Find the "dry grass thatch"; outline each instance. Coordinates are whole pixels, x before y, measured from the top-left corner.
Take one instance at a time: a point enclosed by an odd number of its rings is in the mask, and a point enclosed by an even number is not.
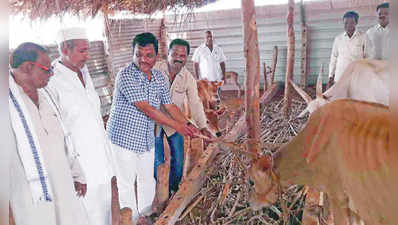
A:
[[[111,14],[118,11],[129,11],[133,13],[153,14],[157,11],[161,11],[167,9],[173,9],[183,7],[191,9],[201,6],[210,1],[206,0],[10,0],[9,5],[12,13],[14,14],[21,13],[27,16],[31,19],[35,19],[39,18],[44,19],[48,18],[54,15],[62,15],[66,13],[86,17],[92,16],[93,18],[100,11],[106,14]]]

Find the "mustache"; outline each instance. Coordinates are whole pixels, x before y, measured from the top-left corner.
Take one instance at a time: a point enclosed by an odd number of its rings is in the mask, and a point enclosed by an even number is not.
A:
[[[183,64],[183,61],[178,60],[174,60],[174,63],[178,63]]]

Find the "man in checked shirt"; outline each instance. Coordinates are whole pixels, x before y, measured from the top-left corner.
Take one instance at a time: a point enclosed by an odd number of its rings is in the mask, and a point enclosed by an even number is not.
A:
[[[120,205],[121,208],[128,207],[132,209],[133,213],[133,223],[136,223],[139,216],[148,215],[151,213],[151,208],[155,193],[155,189],[156,183],[154,177],[154,157],[155,123],[157,123],[171,127],[184,136],[194,136],[201,132],[188,122],[176,105],[172,104],[170,93],[163,74],[157,70],[153,69],[158,51],[158,41],[152,33],[141,33],[134,38],[133,43],[133,62],[119,72],[116,81],[113,102],[110,115],[107,126],[107,132],[112,144],[116,166],[116,172],[118,181]],[[170,117],[163,113],[160,109],[161,104],[170,115]],[[137,182],[137,194],[134,190],[134,182]]]

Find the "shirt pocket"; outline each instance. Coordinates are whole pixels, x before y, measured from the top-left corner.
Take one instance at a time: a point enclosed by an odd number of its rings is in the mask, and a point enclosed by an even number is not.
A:
[[[355,43],[354,45],[353,43],[351,50],[352,50],[352,54],[354,58],[359,59],[364,57],[363,55],[364,49],[364,45],[361,43]]]
[[[179,108],[183,107],[185,96],[186,98],[186,89],[182,87],[175,87],[172,94],[172,99],[173,103],[179,107]]]

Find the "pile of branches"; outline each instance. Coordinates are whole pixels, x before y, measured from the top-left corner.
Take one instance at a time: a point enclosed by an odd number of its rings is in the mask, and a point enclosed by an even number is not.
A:
[[[249,200],[249,193],[253,186],[247,173],[247,166],[250,160],[247,156],[232,151],[225,145],[222,150],[217,156],[215,161],[209,169],[205,184],[200,191],[191,202],[180,217],[180,221],[176,224],[248,224],[301,224],[302,213],[305,199],[303,186],[294,185],[284,191],[277,203],[269,207],[266,207],[260,210],[254,210],[250,207]],[[262,153],[273,152],[282,144],[290,141],[303,127],[308,118],[297,118],[300,112],[305,109],[306,105],[304,101],[297,96],[293,100],[290,117],[287,121],[282,114],[283,96],[279,95],[273,98],[273,101],[266,105],[261,110],[261,125],[262,129],[261,140],[263,144]],[[238,138],[238,143],[244,144],[247,139],[245,135]],[[312,95],[314,90],[309,90]]]

